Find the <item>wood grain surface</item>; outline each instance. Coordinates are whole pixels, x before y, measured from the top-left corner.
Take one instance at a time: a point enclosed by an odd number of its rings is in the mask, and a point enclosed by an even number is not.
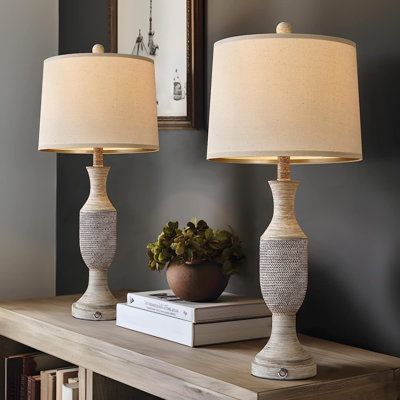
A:
[[[195,348],[191,348],[132,331],[117,327],[113,321],[94,322],[74,319],[70,314],[70,306],[79,296],[62,296],[52,298],[4,302],[0,303],[0,335],[53,355],[112,379],[159,397],[172,400],[189,399],[257,399],[280,400],[301,399],[336,400],[351,399],[398,400],[400,391],[400,359],[306,336],[300,336],[300,341],[318,363],[319,367],[317,376],[308,380],[298,381],[275,381],[256,378],[250,374],[250,364],[255,355],[265,344],[266,340],[256,340]]]

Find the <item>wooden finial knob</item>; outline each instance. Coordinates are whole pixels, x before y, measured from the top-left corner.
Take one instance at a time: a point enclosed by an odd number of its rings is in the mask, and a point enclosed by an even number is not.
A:
[[[281,34],[289,34],[293,32],[292,30],[292,26],[290,23],[286,22],[281,22],[277,25],[276,29],[276,33]]]
[[[105,50],[104,51],[104,46],[100,44],[95,44],[92,48],[92,53],[97,54],[104,54]]]

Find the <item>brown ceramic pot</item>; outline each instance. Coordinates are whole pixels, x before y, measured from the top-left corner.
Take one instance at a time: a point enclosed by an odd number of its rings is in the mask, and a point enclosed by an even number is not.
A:
[[[216,300],[222,293],[226,287],[230,276],[225,275],[220,264],[213,262],[206,261],[188,264],[186,263],[182,264],[174,263],[169,264],[166,273],[168,283],[170,288],[176,296],[184,300],[196,302],[203,302]]]

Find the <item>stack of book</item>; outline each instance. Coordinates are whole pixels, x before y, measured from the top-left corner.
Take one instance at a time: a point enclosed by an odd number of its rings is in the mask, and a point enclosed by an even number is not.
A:
[[[184,301],[178,298],[169,290],[155,291],[128,293],[126,303],[117,304],[117,326],[133,330],[193,347],[221,343],[263,338],[269,336],[271,331],[271,314],[262,299],[256,298],[247,298],[224,292],[216,302],[198,303]]]
[[[56,358],[47,354],[36,352],[27,353],[12,355],[5,357],[5,399],[10,400],[78,400],[79,383],[78,380],[78,368],[71,365],[65,361]]]

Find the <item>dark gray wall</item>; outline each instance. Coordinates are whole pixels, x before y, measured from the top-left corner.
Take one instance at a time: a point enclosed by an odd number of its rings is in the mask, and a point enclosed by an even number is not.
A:
[[[56,162],[55,155],[38,152],[38,137],[43,59],[58,54],[58,0],[40,0],[32,2],[24,0],[1,1],[0,22],[0,139],[0,266],[1,270],[0,289],[0,298],[17,298],[55,295],[55,280]]]
[[[235,35],[273,31],[280,20],[291,20],[297,32],[341,36],[358,42],[359,76],[365,162],[357,164],[295,167],[294,176],[302,182],[298,194],[297,209],[300,222],[310,238],[310,283],[307,298],[299,316],[300,329],[304,332],[350,344],[400,356],[400,238],[398,234],[400,189],[397,183],[400,177],[399,159],[396,155],[400,146],[398,101],[400,52],[400,25],[397,20],[400,10],[398,0],[350,0],[346,2],[311,0],[208,0],[206,15],[207,91],[210,83],[213,42],[219,39]],[[221,227],[231,224],[243,239],[248,256],[241,275],[232,278],[229,290],[244,294],[259,294],[258,279],[258,239],[271,218],[272,206],[267,180],[275,176],[275,167],[213,164],[205,160],[207,133],[202,131],[160,132],[161,150],[158,154],[144,155],[110,156],[105,161],[112,166],[109,184],[109,194],[119,213],[119,249],[110,276],[112,288],[130,287],[137,290],[165,287],[164,275],[146,271],[145,244],[156,237],[165,221],[176,219],[183,222],[194,216],[205,218],[210,224]],[[78,213],[88,194],[88,182],[84,166],[90,164],[90,158],[77,156],[58,156],[58,208],[57,293],[81,292],[85,288],[87,272],[80,256],[78,242]],[[106,40],[107,28],[104,16],[107,9],[106,1],[79,1],[61,0],[61,49],[65,51],[87,51],[94,42]]]

